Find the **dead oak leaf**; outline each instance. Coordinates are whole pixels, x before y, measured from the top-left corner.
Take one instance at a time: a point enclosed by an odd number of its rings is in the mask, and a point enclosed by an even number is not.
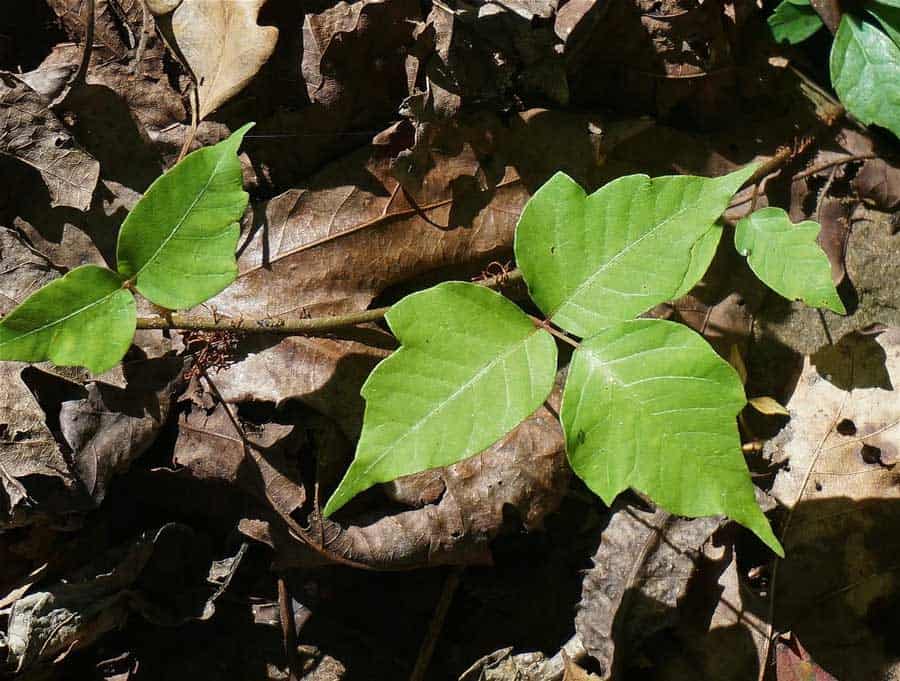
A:
[[[68,206],[84,211],[90,207],[94,190],[99,177],[100,167],[95,159],[79,147],[64,126],[49,108],[49,102],[15,75],[0,71],[0,117],[3,121],[0,137],[0,153],[13,157],[33,167],[39,172],[47,186],[53,206]]]
[[[856,335],[807,361],[788,405],[792,417],[787,427],[765,448],[774,461],[783,463],[771,492],[786,510],[782,540],[787,557],[776,564],[770,589],[775,631],[793,631],[822,669],[843,681],[876,681],[896,678],[900,665],[890,645],[893,640],[888,618],[900,592],[900,581],[896,569],[900,545],[893,530],[900,518],[900,490],[896,462],[900,447],[900,404],[894,391],[900,378],[900,331],[894,328],[876,336]]]
[[[259,26],[257,22],[258,14],[265,0],[230,0],[226,2],[211,2],[207,0],[183,0],[172,13],[170,20],[171,38],[195,78],[198,88],[199,105],[198,118],[202,120],[243,89],[252,79],[274,51],[278,36],[278,29],[271,26]],[[167,9],[177,3],[153,3],[150,9]]]
[[[593,559],[594,566],[585,576],[579,608],[575,621],[576,630],[586,651],[597,660],[603,669],[603,679],[617,678],[621,675],[624,663],[646,639],[677,621],[679,601],[684,597],[701,557],[703,546],[723,522],[721,518],[712,517],[690,520],[673,516],[661,510],[647,510],[621,503],[615,507],[611,520],[603,532],[600,545]]]

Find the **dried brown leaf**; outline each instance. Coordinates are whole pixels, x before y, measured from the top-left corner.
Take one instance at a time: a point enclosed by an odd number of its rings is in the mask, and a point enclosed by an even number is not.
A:
[[[179,422],[179,433],[174,452],[175,463],[188,469],[192,476],[204,480],[212,480],[238,486],[262,501],[268,501],[278,513],[289,517],[306,503],[306,495],[299,472],[297,457],[304,435],[301,426],[275,423],[248,423],[242,434],[237,431],[223,405],[218,404],[211,411],[198,407],[183,415]]]
[[[93,644],[104,634],[122,626],[131,612],[137,612],[152,622],[169,625],[179,624],[192,619],[209,619],[214,612],[214,602],[224,592],[243,555],[243,547],[235,556],[219,561],[211,560],[205,542],[188,526],[171,522],[154,532],[147,532],[131,544],[110,550],[66,579],[24,596],[12,605],[5,631],[6,665],[18,674],[42,663],[59,662],[70,653]],[[173,573],[189,576],[181,583],[171,581]],[[159,598],[166,590],[175,592]]]
[[[660,510],[652,511],[621,503],[615,507],[609,523],[602,533],[599,547],[593,558],[594,567],[585,575],[581,600],[575,623],[584,648],[602,666],[604,679],[617,678],[629,657],[648,638],[677,622],[679,604],[697,567],[704,545],[723,522],[720,518],[682,519]]]
[[[57,117],[49,108],[49,102],[15,75],[0,71],[0,112],[4,121],[4,127],[0,139],[0,153],[13,157],[37,169],[45,183],[54,206],[69,206],[84,211],[90,207],[95,186],[99,177],[99,163],[77,145],[72,137]]]
[[[198,87],[199,105],[198,118],[202,120],[247,86],[272,53],[278,38],[278,29],[272,26],[259,26],[257,22],[259,11],[266,0],[231,0],[227,2],[210,2],[206,0],[183,0],[170,16],[171,32],[175,45],[193,74]]]
[[[793,417],[789,424],[765,449],[776,462],[783,462],[771,492],[787,510],[782,539],[788,557],[778,563],[771,588],[775,627],[781,631],[792,630],[823,669],[843,681],[874,681],[896,677],[900,664],[887,643],[891,638],[890,611],[900,592],[895,562],[900,546],[893,531],[900,517],[900,505],[895,464],[900,453],[900,406],[894,387],[900,379],[900,333],[895,328],[876,336],[854,336],[832,353],[807,362],[789,404]]]
[[[565,463],[564,446],[558,420],[545,407],[502,440],[481,454],[449,467],[425,472],[393,483],[393,497],[404,504],[418,506],[410,510],[392,512],[363,510],[345,513],[341,524],[326,520],[321,528],[313,526],[310,532],[315,537],[321,532],[328,551],[346,559],[381,569],[403,569],[450,564],[482,564],[490,562],[489,542],[514,523],[533,529],[540,526],[544,517],[557,508],[568,485],[570,473]],[[323,555],[291,536],[287,529],[273,518],[243,520],[239,528],[246,534],[275,548],[275,564],[280,568],[317,565],[328,561]]]
[[[779,637],[776,649],[776,674],[778,681],[838,681],[837,679],[820,668],[795,636],[790,632]]]

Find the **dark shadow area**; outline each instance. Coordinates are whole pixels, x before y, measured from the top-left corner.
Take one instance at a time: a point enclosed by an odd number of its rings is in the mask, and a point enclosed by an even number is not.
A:
[[[852,390],[856,388],[879,388],[885,390],[894,390],[885,362],[887,358],[884,348],[877,342],[877,333],[852,332],[846,335],[833,345],[826,345],[810,357],[811,361],[820,376],[842,390]]]
[[[17,0],[13,3],[8,3],[0,16],[0,68],[14,73],[25,72],[35,69],[52,50],[53,46],[68,39],[61,27],[56,15],[45,0]]]
[[[102,177],[122,184],[136,192],[143,193],[163,171],[163,162],[156,149],[135,121],[126,101],[111,89],[103,85],[87,84],[73,89],[65,101],[65,109],[72,114],[72,132],[82,147],[100,162]]]

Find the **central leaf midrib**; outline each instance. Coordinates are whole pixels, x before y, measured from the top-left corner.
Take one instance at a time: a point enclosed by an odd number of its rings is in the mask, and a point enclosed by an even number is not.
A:
[[[526,344],[540,329],[536,328],[506,351],[496,356],[490,361],[479,369],[475,374],[435,407],[421,418],[417,422],[386,448],[363,470],[362,475],[366,476],[387,456],[408,437],[417,432],[436,414],[462,394],[466,390],[474,384],[491,369]]]
[[[598,269],[596,270],[579,285],[547,315],[552,318],[561,308],[570,303],[587,287],[589,286],[611,266],[645,239],[653,234],[665,225],[679,216],[688,211],[691,206],[685,206],[660,222],[651,229],[643,234],[637,239],[618,252]],[[692,205],[696,205],[700,201],[695,201]]]
[[[226,155],[222,154],[218,159],[205,184],[182,216],[156,250],[134,274],[135,279],[139,277],[143,271],[155,261],[161,252],[180,229],[197,204],[208,190],[213,178],[216,176],[220,166]]]
[[[52,328],[105,302],[113,296],[123,289],[117,288],[99,299],[47,324],[19,335],[7,341],[0,341],[0,347],[20,340],[42,332]]]

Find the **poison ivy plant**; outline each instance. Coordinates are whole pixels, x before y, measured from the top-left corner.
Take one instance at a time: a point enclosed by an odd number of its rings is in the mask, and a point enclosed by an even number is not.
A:
[[[736,417],[747,404],[740,376],[695,332],[671,322],[633,319],[656,304],[687,292],[707,270],[723,231],[716,222],[738,188],[754,173],[752,166],[720,178],[630,176],[617,179],[589,196],[569,177],[558,173],[535,193],[524,208],[517,229],[514,251],[533,299],[554,324],[585,339],[574,353],[564,393],[561,419],[572,469],[607,502],[629,487],[642,491],[670,512],[690,516],[724,513],[752,530],[779,555],[784,552],[755,501],[754,490],[741,449]],[[387,317],[401,344],[400,350],[377,367],[362,390],[366,403],[363,431],[354,462],[324,510],[327,516],[342,507],[354,494],[378,482],[459,461],[502,437],[548,394],[555,361],[549,347],[540,354],[518,348],[550,340],[507,302],[470,284],[444,284],[401,300]],[[824,272],[812,251],[825,258],[814,242],[817,225],[810,240],[805,226],[795,250]],[[502,328],[509,328],[504,342],[477,349],[483,333],[488,341]],[[469,297],[503,309],[502,317],[470,305]],[[509,406],[519,380],[526,399],[514,413]],[[764,224],[756,238],[785,238]],[[767,266],[766,246],[751,244]],[[479,390],[492,391],[493,397],[485,399]],[[538,366],[544,382],[533,379]]]
[[[673,322],[647,319],[623,322],[610,327],[582,343],[572,357],[560,412],[569,461],[576,474],[609,505],[619,493],[630,487],[647,494],[660,506],[671,513],[691,517],[720,514],[728,515],[753,531],[768,545],[779,552],[779,544],[755,500],[752,483],[741,450],[736,417],[746,404],[742,381],[729,363],[719,357],[707,342],[691,329]]]
[[[749,528],[779,555],[783,551],[757,504],[740,445],[736,416],[746,404],[741,376],[696,333],[669,321],[633,319],[659,303],[683,295],[703,277],[724,232],[716,220],[757,167],[749,166],[719,178],[625,176],[588,195],[574,180],[559,172],[527,202],[517,226],[515,252],[530,293],[548,320],[535,320],[499,293],[473,283],[447,282],[403,298],[384,315],[401,347],[374,369],[362,389],[367,408],[355,458],[323,512],[331,515],[364,489],[400,476],[452,464],[486,449],[540,407],[553,388],[558,353],[549,322],[584,340],[574,352],[564,393],[561,419],[572,469],[607,502],[629,486],[647,494],[668,511],[686,516],[725,514]],[[188,308],[213,296],[234,280],[238,221],[247,205],[237,151],[249,124],[219,144],[193,153],[155,182],[124,222],[118,242],[119,272],[93,266],[79,268],[39,290],[0,321],[0,358],[84,365],[96,373],[108,369],[126,353],[136,326],[134,290],[165,308]],[[828,260],[815,243],[818,224],[791,225],[783,210],[767,208],[740,222],[735,242],[756,273],[781,295],[844,311],[828,275]],[[754,405],[766,413],[783,413],[765,401]]]
[[[847,313],[832,282],[830,261],[815,241],[821,226],[809,220],[794,225],[785,211],[779,208],[769,207],[757,211],[740,220],[735,231],[735,247],[742,255],[746,256],[751,269],[764,283],[784,297],[793,300],[801,300],[812,307],[824,307],[840,314]]]
[[[230,284],[237,275],[235,249],[239,232],[238,222],[246,207],[249,196],[243,191],[240,164],[236,152],[251,122],[217,145],[193,152],[154,182],[124,221],[118,240],[118,273],[95,265],[79,267],[37,291],[0,320],[0,359],[36,362],[48,360],[62,366],[82,366],[99,375],[119,362],[132,343],[136,325],[136,306],[131,287],[155,303],[172,309],[189,307],[201,303]]]
[[[553,323],[580,337],[587,337],[617,322],[627,320],[693,286],[710,263],[702,261],[713,254],[720,232],[711,232],[711,228],[727,206],[734,193],[752,174],[756,166],[749,166],[716,179],[687,176],[669,176],[652,179],[645,175],[630,175],[615,180],[588,196],[576,182],[563,173],[557,173],[535,193],[522,212],[515,235],[515,254],[534,301]],[[705,235],[703,257],[692,267],[693,246]],[[688,274],[697,279],[685,281]]]
[[[841,101],[851,114],[865,124],[877,124],[900,136],[900,63],[900,0],[871,0],[860,6],[866,10],[866,15],[854,7],[842,17],[833,41],[830,56],[831,82]],[[783,0],[769,17],[768,22],[773,36],[778,42],[799,43],[816,33],[824,24],[807,0]]]
[[[203,302],[226,288],[238,276],[235,252],[240,231],[238,222],[248,203],[248,194],[243,191],[241,167],[236,153],[245,134],[253,124],[246,124],[221,143],[195,151],[155,181],[123,222],[117,246],[118,270],[122,276],[133,281],[136,290],[152,302],[167,309],[187,309]]]
[[[544,402],[553,387],[557,364],[556,345],[550,333],[534,324],[516,305],[494,291],[470,283],[448,282],[406,297],[391,308],[385,319],[403,346],[375,368],[360,391],[366,400],[363,428],[354,461],[323,511],[328,516],[358,493],[375,484],[431,468],[448,465],[482,451],[509,432]]]

